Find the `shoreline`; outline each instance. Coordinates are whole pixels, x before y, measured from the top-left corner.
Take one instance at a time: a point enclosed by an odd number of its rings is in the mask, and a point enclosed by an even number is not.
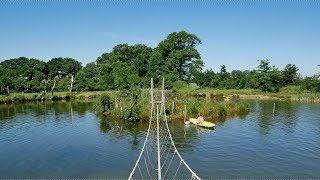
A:
[[[208,98],[219,99],[227,101],[232,98],[244,99],[261,100],[271,100],[292,101],[301,102],[320,103],[320,94],[314,93],[289,94],[277,93],[263,93],[253,90],[242,90],[202,90],[180,91],[176,91],[168,90],[168,96],[175,97],[199,97]],[[90,91],[86,92],[57,92],[52,95],[48,92],[41,101],[42,93],[12,93],[9,95],[0,95],[0,104],[11,104],[16,102],[21,103],[19,102],[45,101],[54,101],[76,99],[94,99],[99,97],[105,94],[119,94],[119,91]],[[145,89],[142,93],[146,93]]]

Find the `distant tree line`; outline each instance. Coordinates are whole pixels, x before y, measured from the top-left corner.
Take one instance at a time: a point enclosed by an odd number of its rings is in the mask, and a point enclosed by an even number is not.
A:
[[[257,68],[253,70],[248,70],[242,71],[238,70],[234,70],[230,72],[226,72],[226,68],[223,64],[221,67],[220,72],[215,72],[211,70],[207,70],[203,72],[199,72],[199,74],[195,76],[194,81],[196,83],[202,87],[207,87],[223,89],[259,89],[263,92],[278,92],[280,88],[288,86],[300,86],[300,90],[303,91],[305,90],[311,92],[320,92],[320,78],[319,74],[308,77],[303,78],[298,72],[298,67],[293,64],[287,64],[284,69],[280,70],[274,66],[270,66],[270,61],[266,59],[267,60],[259,60],[259,64]]]
[[[197,45],[201,44],[201,40],[195,35],[184,31],[170,33],[164,40],[160,42],[156,48],[151,48],[142,44],[133,45],[123,44],[116,45],[111,52],[105,53],[98,57],[95,62],[89,63],[83,67],[79,61],[71,58],[54,58],[46,62],[36,59],[30,59],[23,57],[6,60],[0,63],[0,94],[7,94],[14,92],[36,92],[73,91],[119,90],[128,89],[132,87],[140,87],[145,88],[149,87],[150,78],[154,78],[155,84],[160,84],[161,77],[165,77],[167,88],[172,88],[175,82],[180,81],[184,81],[188,83],[197,83],[201,88],[239,89],[248,88],[259,89],[264,92],[276,92],[282,87],[292,85],[299,85],[303,89],[314,92],[320,92],[320,83],[319,76],[315,75],[311,77],[302,78],[298,73],[298,68],[293,64],[289,64],[282,70],[270,65],[269,60],[261,60],[257,69],[244,71],[236,70],[229,72],[223,64],[219,73],[212,70],[202,70],[204,64],[199,53],[196,48]]]

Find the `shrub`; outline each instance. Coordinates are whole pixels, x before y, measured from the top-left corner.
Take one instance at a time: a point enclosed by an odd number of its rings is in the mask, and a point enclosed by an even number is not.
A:
[[[249,103],[242,101],[241,100],[238,104],[238,112],[239,114],[243,114],[247,113],[247,112],[249,109]]]
[[[110,97],[108,95],[105,95],[101,96],[100,100],[101,106],[102,104],[103,110],[104,112],[108,110],[109,108],[110,110]]]

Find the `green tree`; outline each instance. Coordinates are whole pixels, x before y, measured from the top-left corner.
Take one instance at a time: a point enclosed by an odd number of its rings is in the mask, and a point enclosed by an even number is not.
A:
[[[258,72],[257,76],[258,84],[259,89],[264,92],[276,92],[279,90],[281,83],[281,74],[279,70],[275,67],[271,67],[270,64],[269,60],[265,59],[267,60],[259,60],[260,62],[257,72]]]
[[[315,76],[309,77],[304,78],[301,82],[301,85],[302,89],[311,91],[312,92],[320,92],[320,80],[318,76],[314,75]]]
[[[227,72],[225,64],[224,66],[223,64],[220,68],[220,73],[218,73],[218,77],[219,81],[218,86],[220,88],[230,88],[229,81],[230,77],[228,76],[231,75]]]
[[[12,86],[13,77],[13,73],[11,69],[4,68],[3,66],[0,66],[0,74],[1,74],[0,78],[0,82],[1,88],[0,87],[1,93],[2,94],[8,94],[10,93],[10,89]]]
[[[3,76],[7,76],[2,78],[4,83],[8,81],[8,78],[11,82],[7,86],[8,93],[10,87],[13,91],[26,92],[39,92],[42,79],[46,77],[48,73],[48,69],[45,62],[41,61],[37,59],[29,59],[25,57],[21,57],[17,58],[11,59],[1,62],[1,67],[5,69],[5,70],[4,74],[0,74]]]
[[[98,66],[93,62],[94,63],[89,63],[82,69],[79,72],[76,76],[76,84],[75,84],[77,91],[81,91],[82,90],[87,91],[102,90],[102,89],[98,84],[101,77],[100,74]]]
[[[53,80],[54,82],[54,86],[57,81],[57,79],[70,78],[70,82],[69,91],[72,91],[74,80],[75,75],[80,71],[82,67],[80,62],[76,61],[75,59],[69,58],[64,58],[60,57],[58,58],[54,58],[49,61],[47,63],[49,71],[49,78]],[[54,87],[52,87],[52,90],[54,90]]]
[[[298,79],[298,73],[297,73],[299,69],[293,64],[294,65],[290,64],[287,64],[286,66],[281,73],[282,77],[282,85],[285,86],[295,84]]]
[[[100,85],[104,83],[106,89],[118,89],[120,90],[129,88],[131,86],[142,86],[144,83],[143,78],[147,75],[148,67],[148,62],[152,54],[152,50],[151,48],[141,44],[130,46],[126,44],[119,44],[114,47],[112,53],[105,53],[97,59],[97,64],[101,73]]]
[[[169,34],[165,40],[161,41],[155,50],[156,53],[160,53],[163,60],[165,64],[165,68],[163,73],[169,73],[167,72],[177,73],[179,80],[184,80],[189,82],[193,79],[196,74],[195,73],[201,69],[203,65],[200,55],[196,48],[195,49],[196,45],[201,44],[201,41],[196,35],[188,33],[185,31],[179,31],[181,32],[176,32]]]

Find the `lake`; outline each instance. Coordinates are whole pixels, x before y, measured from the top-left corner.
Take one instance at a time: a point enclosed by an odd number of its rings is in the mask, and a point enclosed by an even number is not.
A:
[[[40,103],[42,102],[11,105],[0,105],[0,178],[118,178],[128,178],[134,164],[138,157],[146,135],[148,124],[144,123],[133,125],[123,121],[102,116],[96,114],[92,103],[77,101]],[[251,106],[250,112],[244,116],[238,117],[220,118],[213,121],[217,124],[214,130],[210,130],[199,128],[193,125],[184,125],[182,121],[169,122],[173,138],[182,156],[199,177],[204,178],[320,178],[320,104],[304,103],[285,101],[270,101],[247,100]],[[274,102],[277,103],[274,116],[272,111]]]

